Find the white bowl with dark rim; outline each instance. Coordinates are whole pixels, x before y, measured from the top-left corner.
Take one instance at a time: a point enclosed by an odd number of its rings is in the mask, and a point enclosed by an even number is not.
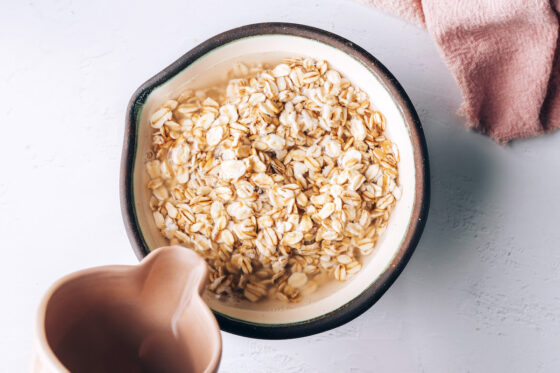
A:
[[[144,166],[150,150],[152,129],[149,122],[150,115],[166,100],[175,97],[186,88],[203,88],[225,80],[226,72],[237,62],[276,62],[285,57],[302,56],[325,60],[335,69],[368,94],[374,106],[385,115],[387,122],[386,136],[398,146],[400,154],[399,171],[399,183],[402,187],[402,196],[393,210],[386,230],[379,240],[375,251],[363,260],[362,270],[352,279],[343,283],[329,282],[298,303],[289,304],[272,300],[255,303],[237,300],[219,300],[211,294],[206,294],[205,300],[213,311],[222,330],[249,337],[275,339],[300,337],[328,330],[346,323],[370,308],[385,292],[405,267],[418,242],[424,227],[429,205],[429,171],[427,149],[421,125],[412,104],[401,86],[389,71],[376,59],[362,48],[347,40],[329,32],[303,25],[282,23],[262,23],[237,28],[218,35],[200,44],[142,85],[132,96],[127,111],[120,185],[122,211],[127,232],[135,252],[140,259],[153,250],[168,244],[155,225],[149,205],[150,191],[145,187],[149,179]]]

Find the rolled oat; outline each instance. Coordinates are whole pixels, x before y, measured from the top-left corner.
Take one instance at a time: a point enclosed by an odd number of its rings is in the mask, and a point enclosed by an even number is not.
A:
[[[322,61],[292,57],[271,68],[236,65],[226,88],[184,92],[176,99],[167,101],[150,116],[153,129],[152,150],[156,157],[145,165],[150,179],[147,186],[152,192],[150,203],[156,225],[171,243],[180,243],[192,247],[208,262],[210,270],[209,290],[219,295],[236,295],[254,302],[269,296],[294,303],[316,290],[324,276],[345,282],[360,270],[362,257],[370,254],[387,224],[391,210],[402,194],[398,181],[399,150],[384,134],[386,123],[384,116],[372,108],[367,95]]]

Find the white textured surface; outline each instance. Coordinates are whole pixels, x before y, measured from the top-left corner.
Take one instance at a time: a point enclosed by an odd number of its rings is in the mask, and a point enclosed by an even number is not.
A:
[[[399,372],[560,371],[560,133],[499,148],[489,139],[463,129],[462,120],[454,114],[461,100],[455,84],[425,32],[353,1],[250,1],[162,1],[135,5],[122,2],[23,1],[3,2],[0,13],[0,244],[3,259],[0,274],[0,351],[2,373],[26,371],[29,365],[33,316],[40,296],[55,279],[68,272],[95,265],[136,262],[124,232],[118,201],[118,177],[125,108],[130,95],[142,82],[201,41],[221,31],[244,24],[266,21],[291,21],[317,26],[345,36],[377,56],[399,79],[415,103],[426,132],[432,167],[432,207],[426,231],[408,267],[383,298],[370,310],[351,323],[327,333],[291,341],[260,341],[224,334],[223,372],[335,372]]]

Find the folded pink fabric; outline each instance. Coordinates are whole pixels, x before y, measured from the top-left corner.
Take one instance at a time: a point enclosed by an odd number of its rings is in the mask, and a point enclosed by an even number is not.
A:
[[[544,0],[365,0],[375,7],[402,17],[411,22],[426,28],[438,45],[445,61],[454,75],[463,94],[464,102],[460,111],[467,118],[469,126],[490,136],[501,143],[514,139],[536,136],[560,128],[560,54],[558,12],[560,8],[560,0],[550,1]]]

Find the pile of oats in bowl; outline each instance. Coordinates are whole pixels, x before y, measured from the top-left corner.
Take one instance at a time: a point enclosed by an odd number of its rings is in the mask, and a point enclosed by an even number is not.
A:
[[[344,282],[361,270],[363,257],[371,253],[387,225],[390,213],[401,193],[398,183],[399,149],[383,135],[386,124],[384,116],[373,108],[367,95],[324,62],[292,57],[273,67],[236,65],[226,87],[195,91],[187,90],[175,99],[166,101],[150,118],[153,129],[152,159],[145,165],[151,179],[147,186],[152,192],[150,203],[156,225],[171,244],[181,244],[193,248],[207,261],[210,271],[208,289],[219,296],[229,295],[255,302],[265,298],[277,298],[287,302],[298,302],[328,278]]]

